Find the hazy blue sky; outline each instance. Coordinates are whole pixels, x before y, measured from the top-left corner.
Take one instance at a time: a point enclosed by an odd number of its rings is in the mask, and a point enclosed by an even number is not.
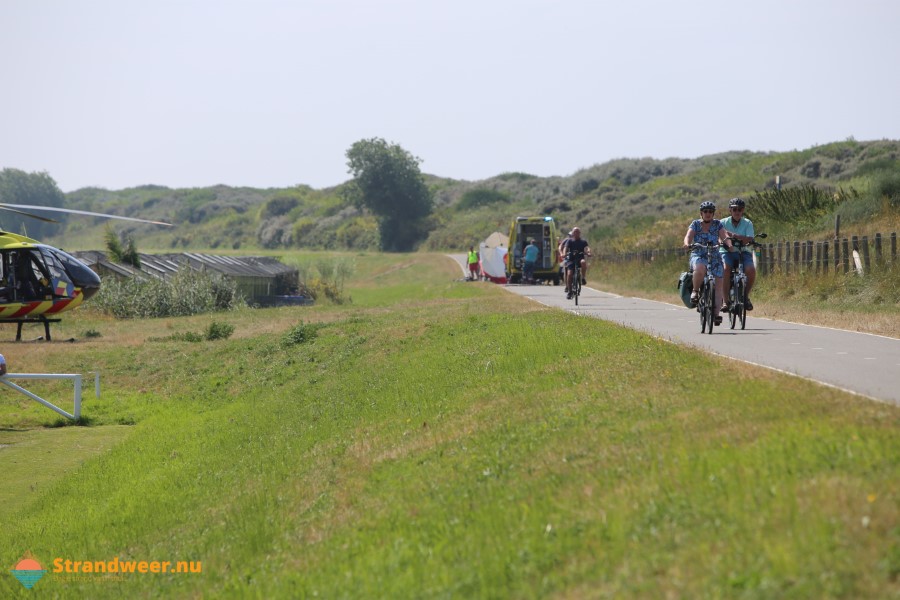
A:
[[[356,140],[378,136],[399,144],[422,160],[423,172],[473,181],[508,171],[561,176],[616,157],[692,157],[730,150],[791,150],[853,137],[862,140],[900,137],[900,2],[893,0],[686,0],[292,0],[152,0],[0,0],[0,167],[49,172],[66,192],[89,184],[114,189],[149,183],[182,188],[218,184],[275,187],[304,183],[320,189],[348,180],[345,152]]]

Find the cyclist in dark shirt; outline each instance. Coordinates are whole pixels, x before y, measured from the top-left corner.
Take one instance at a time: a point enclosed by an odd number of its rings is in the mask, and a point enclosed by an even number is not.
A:
[[[571,299],[572,295],[571,291],[572,283],[572,279],[576,264],[578,264],[581,270],[581,281],[582,285],[586,284],[587,263],[586,258],[591,256],[591,250],[586,240],[582,239],[580,228],[574,227],[571,232],[571,237],[567,242],[564,247],[566,254],[566,259],[565,290],[567,298]]]

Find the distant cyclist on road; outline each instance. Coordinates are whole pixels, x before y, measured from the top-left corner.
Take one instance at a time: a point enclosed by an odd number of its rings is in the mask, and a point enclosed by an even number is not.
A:
[[[571,236],[565,244],[564,248],[566,255],[565,267],[566,271],[565,276],[565,291],[568,299],[572,299],[572,279],[576,265],[579,265],[581,272],[581,284],[585,286],[586,282],[587,265],[586,258],[591,256],[591,250],[586,240],[582,239],[580,228],[574,227],[571,232]]]
[[[723,283],[723,267],[721,256],[718,252],[712,252],[708,257],[706,249],[692,248],[690,260],[690,268],[693,272],[693,290],[690,297],[692,307],[697,305],[699,298],[699,291],[708,267],[715,280],[715,299],[713,304],[714,318],[715,325],[721,325],[723,319],[719,314],[719,309],[722,305]],[[700,204],[701,219],[694,220],[690,225],[683,241],[684,248],[691,248],[693,243],[723,243],[729,251],[733,247],[731,241],[727,237],[726,232],[721,222],[713,217],[717,208],[712,201],[705,201]]]
[[[738,261],[743,261],[744,271],[747,277],[745,306],[748,311],[753,310],[753,306],[749,296],[755,280],[756,272],[753,260],[752,248],[746,247],[739,251],[732,248],[730,251],[723,247],[719,249],[724,263],[724,291],[725,305],[722,310],[728,310],[731,270],[738,268]],[[752,222],[747,218],[743,217],[745,208],[745,201],[740,198],[732,198],[729,204],[731,216],[722,223],[728,237],[746,243],[752,242],[755,234]]]

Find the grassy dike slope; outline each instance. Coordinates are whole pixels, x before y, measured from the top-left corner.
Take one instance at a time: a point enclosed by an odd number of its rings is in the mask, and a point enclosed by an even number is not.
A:
[[[70,333],[96,327],[105,337],[72,345],[55,344],[19,357],[28,366],[67,370],[98,364],[104,371],[104,399],[85,403],[93,424],[80,431],[127,430],[116,443],[86,452],[78,465],[63,469],[32,453],[33,471],[58,468],[58,477],[32,489],[0,469],[1,486],[20,489],[14,508],[1,511],[0,564],[13,566],[28,549],[48,568],[56,556],[76,560],[201,560],[202,575],[129,575],[119,582],[65,581],[50,573],[29,592],[9,575],[0,576],[2,597],[325,597],[816,597],[881,598],[900,595],[900,410],[796,379],[695,352],[617,326],[537,306],[489,284],[458,283],[459,267],[438,255],[378,256],[358,257],[351,306],[246,311],[219,317],[237,326],[230,340],[200,343],[146,341],[167,331],[199,330],[211,317],[115,323],[83,314],[62,324]],[[13,420],[40,420],[29,406],[11,409],[4,394],[7,436]],[[301,320],[322,324],[313,335],[285,335]],[[72,427],[42,432],[42,436],[65,435]]]

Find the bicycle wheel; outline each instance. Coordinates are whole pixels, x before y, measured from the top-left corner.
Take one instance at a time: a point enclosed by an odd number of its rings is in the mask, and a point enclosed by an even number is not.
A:
[[[706,297],[705,285],[705,281],[701,285],[701,287],[698,296],[698,312],[700,313],[701,327],[701,333],[704,333],[706,328],[707,322]]]
[[[579,299],[581,291],[581,279],[580,269],[576,268],[574,274],[573,289],[573,293],[576,306],[579,304]]]
[[[714,322],[714,316],[715,312],[714,308],[715,298],[715,287],[714,282],[709,282],[706,287],[707,303],[707,320],[708,324],[707,329],[707,333],[710,334],[713,332]]]
[[[744,330],[746,325],[746,316],[747,312],[746,307],[746,291],[744,282],[742,281],[739,285],[739,296],[737,296],[740,300],[739,312],[738,316],[740,320],[741,325],[741,329]]]
[[[728,318],[729,318],[730,328],[734,329],[736,325],[738,315],[737,306],[737,293],[736,284],[732,279],[732,284],[730,289],[731,299]]]

